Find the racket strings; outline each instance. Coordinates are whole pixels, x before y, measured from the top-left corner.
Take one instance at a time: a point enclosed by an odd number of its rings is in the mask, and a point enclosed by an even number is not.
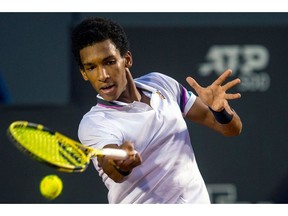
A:
[[[41,130],[37,130],[32,128],[27,127],[18,127],[13,131],[13,135],[17,140],[21,140],[21,145],[31,153],[35,156],[43,160],[47,161],[63,168],[73,169],[77,170],[77,169],[81,170],[85,167],[87,163],[87,159],[86,159],[84,154],[80,152],[75,146],[70,146],[65,139],[50,133],[51,132]]]
[[[68,144],[67,142],[68,142],[67,138],[62,138],[58,136],[58,139],[57,139],[59,147],[59,154],[70,164],[76,167],[74,168],[77,169],[82,169],[89,163],[89,159],[87,159],[86,155],[76,146],[78,145],[72,145],[71,141],[70,140]]]
[[[47,132],[39,131],[27,128],[18,127],[18,128],[13,131],[13,135],[20,144],[30,152],[42,158],[42,157],[51,160],[57,161],[61,161],[61,158],[57,157],[57,149],[55,148],[50,144],[47,143],[51,143],[51,135],[49,136],[45,134],[49,132]],[[21,142],[18,141],[21,140]]]

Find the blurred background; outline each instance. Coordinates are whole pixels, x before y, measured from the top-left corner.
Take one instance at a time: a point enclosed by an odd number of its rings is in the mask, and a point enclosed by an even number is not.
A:
[[[157,71],[172,76],[188,88],[185,80],[186,76],[192,76],[203,86],[208,85],[221,73],[228,68],[234,70],[231,79],[238,77],[242,80],[241,85],[230,91],[239,92],[243,95],[240,100],[229,102],[243,120],[243,131],[240,136],[230,138],[224,137],[204,127],[187,122],[199,167],[206,182],[212,203],[288,203],[287,121],[288,95],[286,87],[288,82],[288,13],[140,13],[33,13],[23,12],[16,13],[2,12],[0,16],[0,142],[0,160],[2,167],[0,182],[0,203],[107,203],[106,188],[91,163],[84,173],[62,173],[29,158],[16,149],[6,137],[6,130],[11,122],[17,120],[25,120],[43,124],[77,140],[77,131],[79,122],[84,114],[96,103],[95,99],[96,95],[89,83],[84,82],[71,53],[70,40],[70,33],[73,26],[87,16],[100,16],[110,18],[120,23],[125,29],[130,40],[134,63],[132,70],[133,76],[137,77],[152,71]],[[39,193],[39,185],[42,178],[49,174],[56,174],[63,179],[64,186],[62,194],[56,200],[48,201]]]

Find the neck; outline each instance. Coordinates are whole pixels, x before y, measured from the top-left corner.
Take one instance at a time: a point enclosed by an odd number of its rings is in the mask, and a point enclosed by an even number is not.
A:
[[[131,103],[135,101],[141,101],[141,95],[138,89],[137,88],[132,76],[129,70],[127,69],[126,71],[127,85],[126,89],[122,94],[120,98],[117,100],[127,103]]]
[[[150,98],[146,96],[143,92],[143,90],[139,89],[138,89],[140,93],[141,97],[141,100],[140,101],[144,103],[145,103],[150,106]]]

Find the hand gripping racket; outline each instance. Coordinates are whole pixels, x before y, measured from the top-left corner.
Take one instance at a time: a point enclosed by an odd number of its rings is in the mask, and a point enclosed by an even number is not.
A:
[[[69,172],[83,172],[88,166],[92,157],[99,156],[106,156],[116,160],[126,159],[129,155],[125,150],[109,148],[98,149],[87,147],[76,141],[71,139],[56,131],[54,131],[42,125],[25,121],[16,121],[11,123],[7,131],[8,136],[13,143],[22,151],[40,162],[44,163],[57,169],[60,171]]]

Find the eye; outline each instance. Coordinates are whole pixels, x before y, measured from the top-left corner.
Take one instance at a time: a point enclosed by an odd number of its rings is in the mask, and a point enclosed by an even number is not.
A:
[[[97,67],[93,66],[88,66],[90,67],[86,67],[85,70],[88,71],[92,71]]]
[[[114,65],[116,62],[116,60],[109,60],[105,63],[108,65]]]

